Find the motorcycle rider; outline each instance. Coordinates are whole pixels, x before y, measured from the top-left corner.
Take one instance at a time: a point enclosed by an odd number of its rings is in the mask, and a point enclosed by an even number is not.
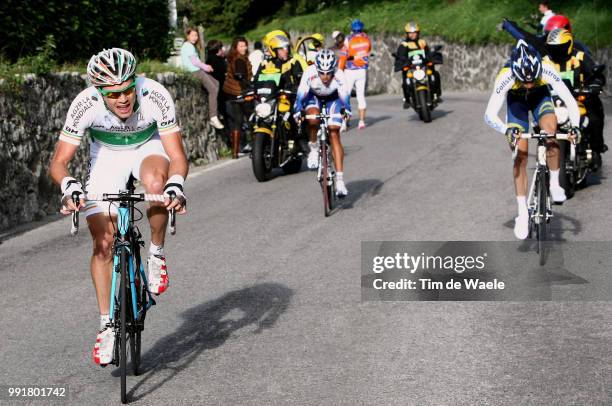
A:
[[[338,61],[333,51],[325,48],[317,53],[314,64],[308,67],[303,76],[300,83],[294,108],[296,122],[300,119],[302,110],[306,109],[306,115],[317,114],[321,111],[323,100],[328,105],[328,113],[336,116],[329,119],[329,134],[336,172],[336,193],[338,197],[345,197],[348,193],[343,177],[343,164],[344,152],[340,138],[340,128],[343,118],[338,116],[344,111],[345,117],[350,117],[351,113],[350,104],[350,91],[346,83],[343,71],[338,69]],[[309,145],[310,149],[307,164],[310,169],[316,169],[318,165],[318,154],[319,146],[317,140],[317,133],[321,120],[308,120]]]
[[[425,40],[420,38],[420,27],[415,21],[409,21],[405,26],[406,39],[399,46],[397,50],[394,69],[397,72],[401,72],[401,81],[404,94],[404,109],[408,109],[413,102],[410,98],[412,92],[411,85],[405,80],[403,68],[410,63],[410,59],[415,52],[424,51],[424,57],[431,61],[432,54]],[[441,89],[440,74],[432,67],[434,78],[434,96],[438,102],[442,102],[441,95]]]
[[[280,30],[275,30],[268,33],[264,38],[264,43],[267,47],[268,59],[262,61],[253,78],[255,84],[259,79],[260,73],[265,69],[271,70],[276,69],[280,70],[281,76],[280,88],[293,91],[297,90],[302,74],[307,66],[306,62],[301,58],[296,55],[292,55],[290,41],[286,33]]]
[[[527,177],[528,139],[517,139],[518,134],[529,130],[529,114],[530,110],[542,130],[550,134],[556,133],[557,121],[548,85],[554,90],[566,105],[571,123],[570,138],[579,142],[580,138],[579,122],[580,118],[578,106],[570,91],[563,82],[559,73],[551,63],[542,61],[540,55],[533,46],[529,45],[524,40],[519,40],[512,52],[511,58],[498,74],[485,114],[485,122],[498,132],[505,134],[511,148],[519,148],[513,170],[518,208],[518,215],[515,219],[514,233],[517,239],[526,239],[529,229],[529,218],[527,202]],[[547,162],[550,169],[550,190],[553,201],[559,203],[566,200],[565,190],[559,184],[560,163],[558,142],[552,138],[547,145]],[[507,104],[507,125],[497,116],[505,100]]]
[[[322,49],[324,45],[325,39],[321,33],[315,33],[309,36],[311,38],[306,45],[306,52],[305,59],[308,65],[311,65],[315,63],[315,59],[318,52]]]
[[[275,30],[266,34],[263,41],[267,48],[268,59],[262,61],[251,81],[252,84],[262,84],[267,81],[276,74],[280,73],[280,81],[271,85],[276,88],[286,90],[296,93],[303,73],[307,66],[304,60],[291,54],[291,46],[290,41],[286,33],[280,30]],[[290,127],[289,136],[293,139],[297,139],[297,126],[290,114],[289,119]]]
[[[546,44],[548,53],[544,60],[553,63],[568,87],[577,90],[591,84],[601,86],[605,86],[605,77],[601,74],[594,74],[593,69],[595,64],[588,54],[575,48],[572,33],[565,29],[560,28],[552,30],[548,35]],[[598,94],[594,93],[584,101],[589,121],[588,125],[591,147],[595,153],[595,170],[601,165],[601,156],[607,149],[603,139],[604,115],[604,108]]]
[[[572,30],[570,21],[567,16],[561,15],[556,15],[551,17],[546,24],[544,31],[545,39],[550,32],[556,29],[561,28],[565,29],[572,33]],[[578,50],[586,53],[590,57],[592,57],[591,53],[587,46],[581,42],[574,38],[573,40],[574,44],[574,48]]]

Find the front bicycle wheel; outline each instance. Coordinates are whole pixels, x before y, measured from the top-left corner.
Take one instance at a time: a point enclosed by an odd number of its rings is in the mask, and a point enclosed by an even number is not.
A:
[[[323,195],[324,211],[325,217],[329,216],[333,207],[332,199],[331,190],[328,179],[330,170],[329,163],[329,155],[328,146],[326,141],[321,141],[321,179],[320,181]]]
[[[538,249],[539,255],[539,261],[540,265],[544,265],[546,262],[547,248],[546,244],[547,238],[547,216],[548,184],[545,171],[540,171],[538,174],[538,179],[537,194],[538,198],[537,209],[537,215],[539,219],[537,226]]]
[[[127,403],[126,382],[127,334],[127,321],[128,291],[127,287],[129,282],[128,276],[129,274],[127,253],[125,248],[122,248],[120,255],[120,289],[119,293],[120,297],[120,335],[119,364],[121,380],[121,403]]]
[[[144,324],[144,319],[146,312],[146,291],[142,280],[140,276],[140,271],[141,261],[139,253],[137,251],[134,260],[134,274],[136,294],[136,308],[138,312],[138,320],[136,320],[136,315],[134,315],[133,325],[130,331],[130,352],[132,364],[132,371],[135,376],[139,375],[140,362],[141,358],[141,334]]]

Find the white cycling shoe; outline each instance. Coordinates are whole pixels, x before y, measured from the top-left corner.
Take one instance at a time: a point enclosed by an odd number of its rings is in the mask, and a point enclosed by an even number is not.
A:
[[[148,279],[149,291],[154,294],[159,295],[167,290],[169,281],[167,272],[166,265],[165,257],[161,256],[154,255],[150,255],[148,259]]]
[[[107,327],[98,333],[96,338],[96,342],[94,346],[93,353],[93,359],[95,363],[104,366],[112,362],[113,360],[115,344],[115,333],[112,327]]]
[[[336,182],[335,186],[336,190],[336,194],[339,198],[343,198],[347,196],[348,195],[348,191],[345,184],[343,180],[342,180],[337,179]]]
[[[555,203],[562,203],[566,201],[567,199],[565,192],[565,191],[561,186],[551,185],[550,187],[550,191],[552,199]]]
[[[315,144],[309,143],[310,151],[308,155],[307,161],[307,165],[309,169],[317,169],[318,167],[318,145],[316,142]]]
[[[514,233],[515,237],[520,240],[523,240],[527,238],[529,229],[529,216],[518,216],[515,218]]]

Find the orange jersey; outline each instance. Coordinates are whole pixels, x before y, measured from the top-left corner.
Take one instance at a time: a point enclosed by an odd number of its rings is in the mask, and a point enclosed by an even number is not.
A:
[[[356,33],[358,34],[353,34],[346,38],[344,47],[340,52],[340,59],[339,64],[341,69],[367,69],[369,62],[369,56],[372,48],[370,38],[364,33]]]

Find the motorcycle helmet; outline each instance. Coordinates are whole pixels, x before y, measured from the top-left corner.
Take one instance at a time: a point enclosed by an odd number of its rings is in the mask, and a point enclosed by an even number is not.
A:
[[[87,66],[87,74],[90,84],[94,86],[110,86],[120,84],[132,77],[135,73],[136,65],[136,60],[132,53],[126,50],[119,48],[106,49],[91,57]]]
[[[519,40],[512,52],[510,64],[512,72],[518,81],[523,82],[532,82],[536,80],[541,76],[542,70],[541,56],[534,47],[528,44],[524,40]]]
[[[337,68],[337,59],[333,51],[326,49],[321,49],[317,54],[315,58],[315,65],[318,72],[322,73],[335,72]]]
[[[562,15],[553,15],[547,22],[545,26],[544,31],[548,33],[554,30],[554,29],[561,28],[565,29],[571,33],[572,31],[570,21],[566,16]]]
[[[415,32],[418,33],[420,32],[420,28],[418,24],[417,23],[413,21],[409,21],[405,26],[405,32],[407,33],[411,33]]]
[[[351,24],[351,30],[356,33],[363,31],[364,27],[364,23],[360,20],[359,19],[355,19]]]
[[[280,30],[275,30],[268,33],[264,38],[264,44],[267,46],[269,54],[274,58],[277,57],[276,50],[280,48],[286,48],[290,50],[290,42],[288,38],[284,32]]]
[[[322,46],[324,44],[325,40],[324,36],[322,34],[318,33],[315,33],[310,36],[314,39],[314,40],[319,42],[321,45]]]
[[[553,30],[548,34],[546,44],[551,57],[555,62],[560,61],[566,61],[571,56],[573,49],[573,36],[567,29],[558,28]]]

